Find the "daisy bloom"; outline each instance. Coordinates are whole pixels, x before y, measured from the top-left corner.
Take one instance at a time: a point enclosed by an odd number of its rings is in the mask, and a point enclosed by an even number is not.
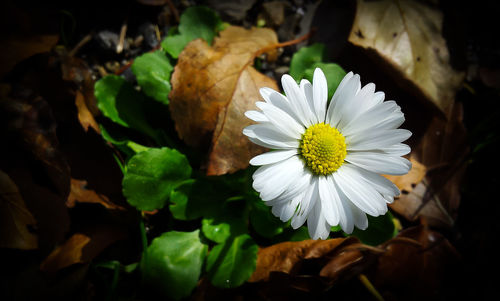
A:
[[[290,75],[282,76],[282,85],[286,96],[269,88],[262,88],[260,92],[265,101],[255,103],[261,111],[246,111],[245,116],[258,123],[247,127],[242,131],[252,142],[274,150],[251,158],[250,164],[260,166],[253,175],[253,188],[260,193],[261,199],[271,206],[273,214],[285,222],[291,219],[291,226],[296,229],[304,224],[306,220],[310,236],[314,239],[326,239],[330,232],[330,227],[338,225],[347,233],[352,233],[354,226],[364,230],[369,226],[366,214],[373,216],[384,215],[387,211],[387,203],[391,203],[400,192],[394,183],[379,174],[398,175],[407,174],[412,164],[402,156],[410,153],[410,147],[402,143],[412,135],[410,131],[398,128],[405,120],[400,107],[393,101],[384,101],[385,93],[375,91],[375,85],[370,83],[361,88],[360,76],[351,72],[342,79],[328,106],[327,100],[328,96],[327,81],[321,69],[317,68],[314,73],[312,84],[304,79],[298,85]]]

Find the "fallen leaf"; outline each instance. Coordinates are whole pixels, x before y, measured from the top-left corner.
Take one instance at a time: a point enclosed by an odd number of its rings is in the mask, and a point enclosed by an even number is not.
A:
[[[78,119],[80,123],[86,132],[88,131],[89,127],[93,128],[97,133],[100,133],[100,128],[91,112],[89,110],[85,101],[84,95],[79,91],[76,91],[75,104],[77,108],[78,114]]]
[[[38,248],[37,237],[29,231],[28,227],[35,227],[36,221],[31,213],[27,208],[17,186],[10,178],[7,174],[0,170],[0,248],[11,248],[27,250]]]
[[[423,136],[412,147],[411,157],[425,167],[425,177],[421,177],[422,173],[417,174],[411,171],[408,175],[402,176],[400,179],[414,187],[408,191],[409,186],[399,187],[404,192],[391,204],[391,208],[412,222],[421,216],[427,217],[429,225],[448,228],[454,225],[460,201],[460,186],[464,175],[468,150],[466,138],[466,132],[463,122],[463,109],[461,103],[457,103],[452,106],[448,120],[437,117],[433,118]],[[420,165],[417,170],[423,171]],[[417,181],[420,177],[421,181]]]
[[[87,188],[88,184],[86,180],[80,180],[71,178],[71,190],[67,200],[66,205],[70,208],[74,207],[78,203],[95,203],[100,204],[106,208],[115,210],[117,209],[124,210],[124,208],[111,202],[108,197],[93,190]]]
[[[82,249],[89,243],[91,239],[86,235],[80,233],[76,233],[67,240],[64,244],[59,246],[42,262],[40,266],[40,270],[47,272],[54,272],[58,270],[69,266],[76,263],[82,263]]]
[[[259,249],[256,269],[251,277],[248,281],[250,282],[265,281],[269,280],[271,273],[278,272],[294,275],[298,275],[305,261],[309,259],[314,259],[323,258],[326,262],[335,255],[341,254],[344,249],[349,245],[356,244],[358,239],[352,238],[339,238],[324,240],[306,240],[298,242],[285,242],[277,244],[264,248]],[[339,269],[335,270],[332,265],[339,266],[338,259],[336,264],[332,264],[329,268],[322,270],[323,275],[327,276],[338,275]],[[350,262],[357,259],[349,257]],[[348,264],[343,265],[348,267]]]
[[[384,291],[390,291],[393,300],[434,300],[433,295],[439,294],[439,290],[446,278],[446,272],[454,265],[458,262],[459,256],[456,250],[445,237],[423,225],[405,229],[395,238],[388,242],[383,246],[386,251],[377,258],[372,270],[367,274],[368,278],[372,280],[375,287],[383,294]]]
[[[442,36],[442,23],[443,17],[440,11],[421,2],[410,0],[404,0],[394,1],[390,0],[378,1],[372,1],[358,0],[356,15],[348,41],[355,45],[372,51],[378,55],[386,65],[392,69],[390,73],[394,75],[401,86],[427,99],[443,112],[447,117],[456,92],[460,87],[464,77],[464,72],[458,72],[450,66],[449,52],[445,40]]]
[[[40,270],[45,272],[52,273],[78,263],[88,263],[109,246],[115,242],[125,238],[126,235],[123,229],[111,225],[101,224],[94,224],[84,231],[74,234],[62,244],[53,249],[53,251],[44,259],[40,265]]]
[[[263,150],[249,141],[243,135],[241,130],[252,122],[243,115],[246,110],[255,109],[254,103],[261,98],[258,91],[260,87],[268,87],[278,90],[277,85],[273,79],[263,75],[250,66],[256,56],[268,51],[270,56],[275,56],[275,50],[273,46],[278,44],[275,32],[269,29],[259,28],[253,28],[249,30],[239,27],[231,26],[220,33],[220,37],[216,38],[212,47],[202,40],[198,39],[189,43],[180,55],[171,80],[172,90],[169,95],[171,112],[178,134],[190,146],[206,147],[211,143],[211,147],[207,169],[207,175],[219,175],[232,172],[247,167],[249,159]]]

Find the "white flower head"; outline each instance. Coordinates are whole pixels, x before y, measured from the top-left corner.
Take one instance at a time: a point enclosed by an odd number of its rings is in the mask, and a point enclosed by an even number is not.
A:
[[[290,75],[282,76],[282,85],[286,96],[269,88],[262,88],[260,92],[265,101],[255,103],[261,111],[246,111],[245,116],[258,123],[245,128],[243,132],[252,142],[274,150],[251,158],[250,164],[260,166],[253,176],[253,188],[260,193],[261,199],[271,206],[273,214],[285,222],[291,219],[291,225],[295,230],[306,222],[312,239],[326,239],[330,232],[330,227],[338,225],[347,233],[352,233],[354,226],[364,230],[368,227],[367,214],[375,217],[387,213],[387,203],[391,203],[400,191],[391,181],[379,174],[398,175],[407,174],[412,164],[402,156],[410,153],[410,147],[402,143],[412,135],[410,131],[398,128],[405,120],[400,107],[393,101],[384,101],[384,92],[375,92],[375,86],[372,82],[361,88],[360,77],[350,72],[342,80],[328,105],[328,92],[326,79],[321,69],[317,68],[314,73],[313,84],[303,78],[299,87]]]

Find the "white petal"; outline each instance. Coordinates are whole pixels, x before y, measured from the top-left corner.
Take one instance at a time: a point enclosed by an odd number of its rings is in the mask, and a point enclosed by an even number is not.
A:
[[[345,164],[345,168],[351,169],[353,173],[357,176],[361,178],[369,185],[370,185],[381,194],[384,195],[396,196],[400,194],[400,192],[396,185],[394,185],[391,181],[384,177],[378,174],[362,168],[352,164]]]
[[[292,219],[291,225],[293,229],[296,229],[304,224],[311,210],[314,206],[319,197],[318,188],[318,182],[317,177],[313,177],[311,183],[307,189],[307,190],[299,205],[299,207]]]
[[[328,96],[328,87],[326,78],[324,74],[320,68],[316,68],[314,72],[313,79],[313,92],[314,106],[315,112],[319,122],[324,122],[325,120],[326,109]]]
[[[286,222],[291,219],[297,209],[297,205],[298,206],[301,199],[302,195],[298,195],[298,196],[288,202],[287,201],[287,206],[281,212],[279,216],[281,221],[284,222]]]
[[[334,185],[328,179],[328,177],[320,176],[319,179],[319,194],[322,205],[323,214],[327,222],[331,225],[337,225],[339,222],[339,216],[337,206],[333,203],[335,202],[333,194],[331,190]]]
[[[305,130],[303,126],[297,123],[295,119],[285,112],[271,104],[260,102],[258,102],[257,105],[276,128],[291,138],[300,139]]]
[[[386,205],[384,200],[382,203],[382,196],[378,193],[372,188],[359,181],[359,180],[349,174],[349,170],[341,167],[333,174],[335,181],[339,186],[342,191],[348,198],[352,203],[365,212],[373,216],[378,216],[380,211],[382,211]]]
[[[338,128],[343,130],[346,125],[360,114],[361,114],[367,110],[366,102],[370,101],[372,97],[375,90],[375,86],[373,83],[369,83],[362,88],[352,99],[348,104],[346,104],[342,113],[340,121],[338,124]]]
[[[381,148],[380,151],[382,151],[392,156],[403,156],[410,153],[411,152],[411,148],[407,145],[402,143],[398,143],[387,147]]]
[[[272,200],[268,200],[268,204],[272,205],[276,203],[285,202],[295,198],[299,195],[305,193],[311,184],[312,178],[313,176],[310,171],[304,168],[304,165],[302,165],[302,172],[300,177],[296,178],[294,182],[290,183],[289,187],[280,195]],[[302,160],[300,160],[303,164]]]
[[[411,162],[404,158],[377,153],[371,152],[349,152],[346,157],[345,160],[355,165],[375,173],[391,175],[403,175],[408,173],[411,168]]]
[[[253,174],[253,187],[260,193],[260,197],[264,200],[270,200],[274,199],[285,191],[290,185],[298,180],[303,174],[301,161],[296,155],[283,161],[269,165],[262,166]],[[269,169],[264,169],[265,167],[269,167]]]
[[[321,202],[316,202],[315,206],[311,211],[308,217],[307,222],[309,234],[312,239],[327,239],[330,232],[330,227],[326,221],[322,213],[323,209],[321,206]]]
[[[395,102],[388,101],[375,106],[361,114],[352,120],[342,128],[342,134],[345,136],[349,136],[367,129],[380,128],[389,128],[385,127],[382,127],[379,125],[387,119],[398,119],[402,122],[400,124],[393,127],[393,128],[397,128],[404,120],[404,116],[401,112],[400,114],[394,113],[395,109],[399,107]]]
[[[313,87],[311,83],[306,79],[302,79],[299,86],[300,90],[301,90],[305,97],[310,110],[313,114],[311,116],[311,122],[314,124],[319,123],[319,120],[314,112],[315,112],[314,104]]]
[[[281,132],[274,128],[269,124],[257,124],[255,125],[251,125],[243,129],[243,134],[247,136],[261,141],[263,144],[271,146],[270,148],[282,149],[299,148],[299,140],[289,137],[285,135]]]
[[[334,98],[336,98],[335,104],[331,118],[329,121],[329,124],[337,128],[339,123],[343,117],[344,112],[347,107],[351,104],[360,86],[360,78],[357,74],[351,77],[342,89],[337,89],[339,95],[334,95]]]
[[[269,119],[262,113],[258,111],[251,110],[245,112],[245,116],[250,119],[256,122],[269,122]]]
[[[372,131],[368,130],[348,137],[346,137],[347,151],[360,150],[368,150],[382,148],[405,141],[410,137],[412,133],[406,129],[402,129],[380,130],[377,129]]]
[[[338,205],[339,213],[339,219],[342,230],[348,234],[352,233],[354,226],[353,219],[350,202],[347,196],[343,193],[338,184],[335,180],[333,176],[331,178],[334,185],[334,190],[333,188],[334,196],[335,200]]]
[[[293,118],[294,118],[297,123],[304,125],[304,121],[303,121],[300,113],[295,110],[295,109],[286,97],[280,93],[269,88],[261,88],[261,94],[266,94],[267,102],[282,110]]]
[[[249,163],[252,165],[257,166],[275,163],[289,158],[290,157],[297,154],[299,150],[295,149],[290,149],[292,150],[280,150],[264,153],[255,157],[251,159]]]
[[[363,230],[367,229],[368,225],[368,220],[366,214],[361,210],[355,206],[351,203],[351,207],[350,208],[352,213],[354,225],[358,228],[362,230]]]
[[[333,125],[332,121],[333,119],[333,114],[337,105],[341,91],[349,80],[353,77],[353,72],[349,72],[342,80],[335,91],[333,96],[330,102],[329,106],[327,110],[326,118],[325,122],[330,124]]]
[[[283,88],[287,97],[295,111],[300,114],[301,118],[304,122],[306,127],[308,127],[313,124],[313,114],[308,105],[305,96],[298,86],[294,79],[290,75],[284,74],[281,79]]]

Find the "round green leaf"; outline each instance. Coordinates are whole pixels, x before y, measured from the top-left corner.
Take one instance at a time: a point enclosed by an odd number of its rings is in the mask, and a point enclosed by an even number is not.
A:
[[[258,247],[249,235],[245,234],[226,241],[223,243],[215,246],[210,252],[207,258],[206,268],[212,284],[217,287],[224,288],[231,288],[239,286],[245,282],[252,274],[256,267],[257,255]]]
[[[191,176],[191,168],[188,161],[185,156],[176,150],[167,148],[152,148],[138,153],[131,158],[127,164],[126,171],[122,184],[123,188],[123,193],[129,203],[139,210],[145,211],[149,211],[162,208],[168,199],[174,187],[175,187]]]
[[[252,226],[258,234],[262,236],[267,238],[271,238],[283,232],[284,227],[285,225],[279,218],[274,216],[271,211],[271,208],[265,205],[264,202],[259,199],[254,202],[252,208],[250,212],[250,222]]]
[[[168,104],[168,95],[171,89],[170,78],[173,68],[164,52],[160,51],[155,51],[157,52],[143,54],[135,59],[131,67],[134,74],[136,75],[137,81],[143,92],[147,95],[162,103]]]
[[[142,132],[154,139],[158,139],[156,132],[147,122],[142,104],[144,101],[144,96],[135,90],[132,85],[127,82],[124,78],[114,75],[109,75],[104,77],[95,83],[95,94],[98,107],[103,115],[122,126],[132,128]]]
[[[220,207],[220,205],[227,196],[227,192],[218,185],[216,181],[206,181],[202,179],[195,179],[197,180],[187,181],[177,187],[171,192],[170,199],[170,204],[169,208],[174,218],[181,220],[191,220],[199,218],[203,216],[213,216]]]
[[[315,63],[322,62],[324,58],[325,46],[319,43],[317,43],[307,47],[303,47],[293,55],[290,65],[290,74],[295,80],[300,81],[304,76],[306,70],[312,68]]]
[[[200,276],[203,263],[207,250],[207,246],[200,241],[199,234],[199,230],[192,232],[177,232],[175,231],[167,232],[154,239],[146,251],[141,262],[141,268],[146,284],[150,286],[161,290],[162,293],[171,298],[177,300],[189,296],[192,291],[196,286]]]
[[[217,243],[221,243],[231,236],[231,225],[228,223],[215,221],[214,218],[206,218],[202,220],[202,231],[205,236],[209,239]]]
[[[222,28],[223,24],[216,12],[206,7],[197,6],[199,7],[191,7],[185,10],[180,19],[180,23],[178,28],[179,32],[179,35],[167,36],[162,43],[163,49],[169,53],[173,58],[177,58],[180,53],[189,42],[195,39],[200,38],[204,39],[207,43],[211,44],[213,39],[219,30]]]

